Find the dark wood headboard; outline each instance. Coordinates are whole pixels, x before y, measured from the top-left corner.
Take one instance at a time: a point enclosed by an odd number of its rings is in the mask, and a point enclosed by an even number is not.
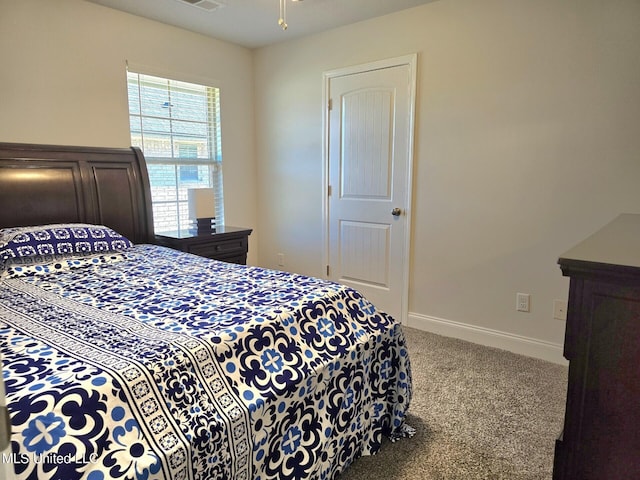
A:
[[[115,230],[135,243],[149,242],[153,236],[153,222],[149,182],[144,156],[138,148],[110,148],[0,143],[0,227],[39,225],[55,223],[85,223],[105,225]]]

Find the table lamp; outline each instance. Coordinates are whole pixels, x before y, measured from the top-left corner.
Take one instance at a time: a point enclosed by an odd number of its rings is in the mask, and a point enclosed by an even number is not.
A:
[[[213,188],[195,188],[187,190],[188,198],[189,218],[195,222],[198,234],[203,234],[215,232],[215,193]]]

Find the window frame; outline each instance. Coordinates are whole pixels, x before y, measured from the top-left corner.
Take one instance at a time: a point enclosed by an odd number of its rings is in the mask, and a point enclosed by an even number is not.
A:
[[[213,187],[216,195],[216,221],[218,225],[224,224],[224,200],[222,170],[222,144],[220,122],[220,88],[212,85],[185,81],[164,74],[146,73],[144,69],[127,67],[127,94],[130,124],[129,129],[132,145],[140,147],[145,155],[150,180],[155,233],[166,233],[191,229],[192,223],[188,217],[187,188]],[[175,114],[180,108],[184,115]]]

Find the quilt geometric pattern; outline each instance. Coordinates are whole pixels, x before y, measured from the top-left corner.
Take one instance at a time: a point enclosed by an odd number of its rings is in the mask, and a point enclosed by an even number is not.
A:
[[[18,479],[238,479],[243,480],[332,479],[358,456],[376,453],[384,437],[401,433],[412,390],[409,357],[401,327],[352,289],[342,285],[305,276],[214,261],[156,246],[138,245],[124,252],[125,260],[110,264],[92,264],[59,272],[0,279],[0,331],[4,378],[12,424],[13,458]]]

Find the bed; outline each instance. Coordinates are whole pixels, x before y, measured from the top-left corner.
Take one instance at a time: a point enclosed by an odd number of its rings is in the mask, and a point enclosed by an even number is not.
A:
[[[212,260],[154,245],[149,183],[141,150],[52,146],[0,143],[0,330],[4,380],[12,426],[12,457],[17,479],[237,479],[241,480],[334,479],[358,457],[377,453],[385,437],[394,440],[413,433],[404,421],[412,393],[409,355],[400,325],[351,288],[316,278]]]

